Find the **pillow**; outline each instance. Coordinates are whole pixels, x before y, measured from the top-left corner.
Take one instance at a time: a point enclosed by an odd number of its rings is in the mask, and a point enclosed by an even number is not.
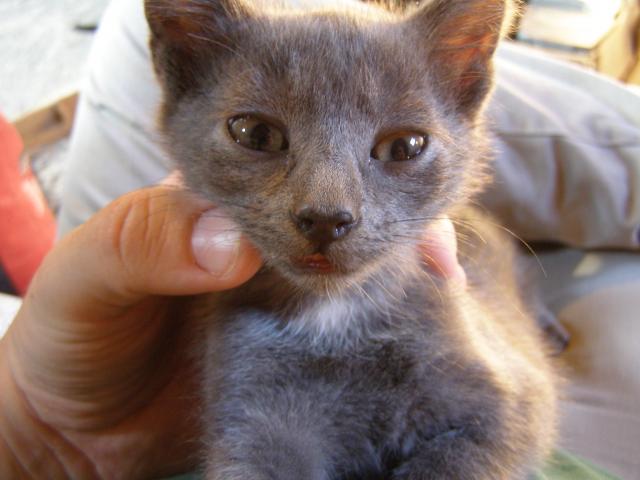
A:
[[[494,183],[482,198],[482,203],[497,215],[510,229],[527,240],[555,241],[578,247],[605,247],[637,249],[640,245],[640,95],[621,84],[581,68],[543,56],[523,46],[507,44],[501,47],[497,56],[497,87],[488,111],[490,126],[494,133],[497,153]]]

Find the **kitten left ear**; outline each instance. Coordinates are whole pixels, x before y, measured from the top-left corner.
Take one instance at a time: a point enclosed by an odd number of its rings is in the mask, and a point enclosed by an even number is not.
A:
[[[428,53],[428,60],[431,72],[442,94],[453,102],[456,110],[466,116],[473,117],[479,110],[492,85],[492,57],[502,32],[506,14],[508,0],[432,0],[422,7],[410,18],[411,28],[420,33],[424,32],[423,41]]]
[[[250,18],[250,12],[243,0],[145,0],[145,13],[151,30],[150,47],[156,73],[170,95],[165,96],[167,100],[174,100],[191,91],[199,79],[209,76],[216,70],[211,67],[212,60],[218,55],[233,51],[234,34],[238,29],[242,22]],[[171,110],[171,105],[166,104],[165,111]]]
[[[153,35],[166,43],[178,46],[193,48],[206,41],[209,36],[224,36],[235,21],[248,16],[248,9],[242,0],[145,0],[145,13]]]

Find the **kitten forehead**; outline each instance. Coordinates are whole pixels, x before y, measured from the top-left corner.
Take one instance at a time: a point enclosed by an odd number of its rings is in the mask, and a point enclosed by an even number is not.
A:
[[[345,117],[340,112],[358,117],[362,114],[370,118],[385,115],[378,120],[402,127],[424,125],[431,118],[428,86],[424,75],[425,61],[400,25],[377,25],[373,27],[326,11],[319,11],[296,19],[275,17],[258,19],[247,31],[242,43],[236,46],[237,55],[229,60],[234,66],[227,69],[227,86],[234,93],[226,98],[227,113],[260,112],[287,121],[291,111],[313,113],[318,121],[324,121],[322,114],[331,114],[334,118]]]
[[[291,215],[305,205],[322,212],[351,210],[360,223],[346,240],[332,244],[326,255],[352,281],[393,259],[392,251],[403,245],[413,245],[419,226],[474,190],[482,182],[480,174],[487,160],[485,143],[479,133],[483,128],[476,115],[489,88],[491,43],[483,40],[495,25],[476,22],[469,27],[468,6],[486,0],[433,0],[409,15],[354,1],[317,3],[300,14],[277,14],[275,7],[260,9],[260,3],[222,0],[148,0],[154,62],[164,86],[166,101],[160,118],[173,156],[185,173],[187,185],[226,209],[261,251],[269,266],[283,273],[296,286],[312,292],[316,287],[299,280],[299,262],[319,248],[302,235]],[[251,115],[281,130],[289,147],[273,155],[236,145],[228,121],[239,115]],[[371,155],[383,141],[412,132],[425,136],[427,146],[414,162],[386,162]],[[330,308],[336,319],[345,315],[339,304]],[[403,223],[405,219],[417,219],[416,229]],[[403,21],[379,21],[375,19],[393,17]],[[340,14],[342,7],[351,13]]]

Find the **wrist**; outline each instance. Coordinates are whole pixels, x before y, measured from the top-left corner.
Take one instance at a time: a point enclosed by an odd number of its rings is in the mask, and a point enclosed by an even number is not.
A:
[[[87,472],[93,470],[83,458],[79,451],[66,441],[63,436],[44,423],[34,414],[16,382],[12,373],[7,351],[9,340],[6,336],[0,340],[0,410],[0,478],[30,479],[51,478],[92,478]]]
[[[0,478],[32,478],[33,476],[26,464],[26,448],[24,437],[30,437],[30,428],[28,424],[22,417],[20,410],[16,404],[16,388],[11,374],[7,356],[7,338],[5,337],[0,340],[0,390],[2,394],[0,398]]]
[[[8,443],[4,438],[3,430],[5,429],[4,420],[0,414],[0,478],[10,478],[17,479],[28,478],[28,474],[21,466],[17,458],[14,454]]]

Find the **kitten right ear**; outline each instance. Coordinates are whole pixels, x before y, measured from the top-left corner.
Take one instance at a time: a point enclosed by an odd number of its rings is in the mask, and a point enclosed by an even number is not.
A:
[[[208,68],[216,54],[222,51],[232,51],[232,34],[243,20],[251,16],[248,7],[240,0],[145,0],[145,12],[151,31],[150,43],[153,62],[157,74],[171,95],[166,95],[166,98],[178,98],[189,90],[202,73],[211,72]]]
[[[503,31],[512,6],[512,0],[430,0],[416,11],[411,20],[411,28],[420,35],[428,53],[428,61],[433,75],[444,96],[450,100],[458,112],[467,117],[474,117],[480,108],[491,87],[492,81],[492,57]]]

